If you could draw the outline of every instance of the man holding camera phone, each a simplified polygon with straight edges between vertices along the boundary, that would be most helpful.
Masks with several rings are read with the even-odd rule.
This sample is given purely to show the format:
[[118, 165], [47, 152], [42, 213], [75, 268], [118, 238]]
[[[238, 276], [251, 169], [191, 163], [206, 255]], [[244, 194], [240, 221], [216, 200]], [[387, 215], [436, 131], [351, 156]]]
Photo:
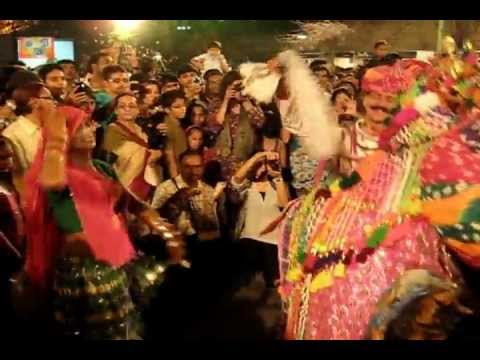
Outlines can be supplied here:
[[187, 105], [192, 101], [199, 98], [202, 88], [201, 84], [199, 82], [196, 70], [192, 66], [188, 64], [181, 67], [178, 72], [178, 81], [185, 95], [187, 101]]
[[87, 84], [79, 79], [75, 64], [72, 60], [62, 60], [55, 64], [47, 64], [40, 69], [39, 74], [52, 94], [59, 102], [74, 106], [86, 111], [89, 112], [93, 111], [95, 100], [93, 92]]
[[92, 91], [85, 83], [81, 82], [76, 82], [73, 87], [71, 91], [65, 96], [65, 103], [82, 109], [88, 111], [92, 112], [95, 104], [95, 99], [94, 95]]

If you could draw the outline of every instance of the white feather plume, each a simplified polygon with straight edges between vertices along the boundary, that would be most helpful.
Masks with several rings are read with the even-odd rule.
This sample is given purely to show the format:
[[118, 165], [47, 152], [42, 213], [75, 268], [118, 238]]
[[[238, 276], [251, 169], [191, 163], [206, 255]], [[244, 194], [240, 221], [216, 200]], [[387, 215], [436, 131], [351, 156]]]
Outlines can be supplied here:
[[275, 94], [281, 77], [279, 74], [270, 72], [266, 64], [262, 63], [245, 63], [239, 66], [239, 71], [242, 76], [244, 88], [243, 94], [251, 96], [261, 103], [267, 104], [271, 103]]
[[278, 54], [278, 60], [282, 64], [286, 70], [284, 75], [290, 95], [290, 101], [292, 102], [293, 110], [288, 119], [282, 119], [284, 127], [293, 133], [299, 136], [300, 141], [310, 158], [318, 160], [327, 159], [337, 154], [340, 148], [341, 131], [337, 123], [336, 116], [333, 108], [327, 95], [321, 89], [304, 60], [295, 52], [295, 51], [289, 50]]
[[[322, 91], [313, 75], [304, 60], [294, 51], [289, 50], [278, 54], [278, 60], [285, 70], [284, 76], [290, 95], [290, 110], [288, 116], [282, 118], [283, 126], [295, 135], [299, 136], [301, 144], [311, 159], [320, 160], [327, 159], [337, 154], [340, 146], [341, 131], [337, 124], [335, 112], [327, 95]], [[244, 94], [251, 96], [260, 102], [268, 104], [273, 101], [281, 76], [276, 73], [272, 73], [264, 63], [246, 63], [239, 66], [239, 71], [243, 78]]]

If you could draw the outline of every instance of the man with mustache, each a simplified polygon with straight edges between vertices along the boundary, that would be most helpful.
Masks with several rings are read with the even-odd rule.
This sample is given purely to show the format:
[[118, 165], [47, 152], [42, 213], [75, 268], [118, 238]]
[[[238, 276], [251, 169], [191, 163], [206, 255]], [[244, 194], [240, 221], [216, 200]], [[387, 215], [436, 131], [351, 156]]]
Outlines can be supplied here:
[[349, 175], [354, 171], [358, 161], [377, 150], [380, 133], [388, 126], [388, 122], [398, 105], [396, 90], [390, 81], [382, 81], [388, 76], [391, 71], [391, 66], [379, 66], [367, 70], [361, 82], [361, 92], [359, 100], [359, 110], [361, 117], [359, 120], [349, 127], [344, 128], [342, 147], [339, 163], [339, 170], [344, 175]]

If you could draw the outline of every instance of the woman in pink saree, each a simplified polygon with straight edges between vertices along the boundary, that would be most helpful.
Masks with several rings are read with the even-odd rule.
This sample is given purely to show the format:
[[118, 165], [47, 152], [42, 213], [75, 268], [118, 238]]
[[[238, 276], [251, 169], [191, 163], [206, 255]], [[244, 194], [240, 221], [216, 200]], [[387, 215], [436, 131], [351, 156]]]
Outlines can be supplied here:
[[[27, 238], [26, 273], [28, 284], [48, 297], [52, 287], [55, 306], [55, 319], [65, 333], [97, 338], [132, 338], [138, 335], [131, 322], [135, 309], [128, 290], [132, 278], [137, 280], [142, 272], [152, 277], [151, 286], [161, 280], [165, 267], [138, 257], [128, 234], [123, 214], [118, 211], [123, 197], [127, 195], [117, 180], [115, 173], [108, 164], [92, 159], [91, 153], [95, 145], [95, 124], [85, 112], [71, 107], [60, 107], [55, 116], [43, 124], [44, 138], [32, 166], [26, 175], [26, 189], [24, 206]], [[156, 215], [155, 211], [133, 204], [138, 217], [163, 236], [174, 261], [181, 262], [181, 240], [171, 226]], [[141, 263], [141, 272], [138, 267], [130, 267], [134, 260]], [[126, 266], [133, 269], [134, 274], [127, 278]]]

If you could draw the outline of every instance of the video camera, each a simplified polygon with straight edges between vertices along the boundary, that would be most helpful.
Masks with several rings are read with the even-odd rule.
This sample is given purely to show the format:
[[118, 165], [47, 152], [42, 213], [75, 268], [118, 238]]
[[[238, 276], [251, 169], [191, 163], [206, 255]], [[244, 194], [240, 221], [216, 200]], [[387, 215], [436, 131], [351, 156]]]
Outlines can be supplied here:
[[137, 121], [138, 125], [142, 128], [143, 132], [147, 135], [149, 148], [155, 150], [161, 150], [165, 149], [167, 142], [168, 138], [166, 134], [159, 132], [157, 128], [158, 125], [164, 123], [166, 114], [163, 112], [156, 112], [147, 118], [142, 118]]

